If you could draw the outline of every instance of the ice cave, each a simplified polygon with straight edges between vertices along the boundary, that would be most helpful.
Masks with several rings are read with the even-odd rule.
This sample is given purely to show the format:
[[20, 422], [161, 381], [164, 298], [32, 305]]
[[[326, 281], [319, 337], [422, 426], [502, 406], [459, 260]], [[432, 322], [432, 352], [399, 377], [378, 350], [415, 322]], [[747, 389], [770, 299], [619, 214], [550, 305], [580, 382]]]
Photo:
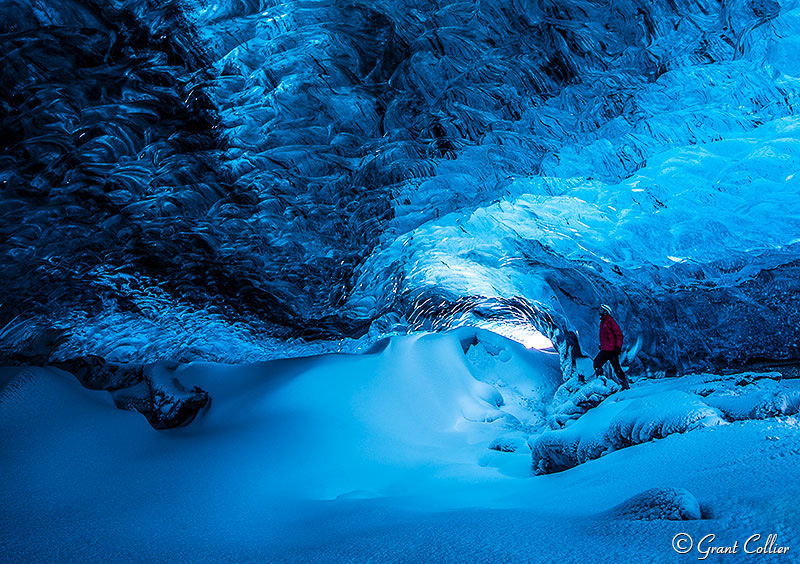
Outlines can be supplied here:
[[503, 563], [800, 563], [800, 558], [800, 232], [800, 2], [791, 0], [0, 0], [0, 553], [8, 564]]

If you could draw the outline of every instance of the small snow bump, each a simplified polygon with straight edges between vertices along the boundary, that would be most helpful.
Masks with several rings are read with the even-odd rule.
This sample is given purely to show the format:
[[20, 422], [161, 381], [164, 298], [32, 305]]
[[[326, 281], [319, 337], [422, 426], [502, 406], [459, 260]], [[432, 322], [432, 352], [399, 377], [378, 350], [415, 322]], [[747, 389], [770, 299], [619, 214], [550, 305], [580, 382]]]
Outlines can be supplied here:
[[645, 520], [668, 520], [672, 521], [693, 520], [698, 520], [702, 518], [701, 506], [693, 494], [682, 488], [653, 488], [640, 493], [630, 498], [609, 511], [609, 515], [618, 519]]
[[524, 447], [527, 444], [525, 440], [519, 437], [499, 437], [491, 442], [488, 448], [495, 451], [512, 453], [517, 451]]

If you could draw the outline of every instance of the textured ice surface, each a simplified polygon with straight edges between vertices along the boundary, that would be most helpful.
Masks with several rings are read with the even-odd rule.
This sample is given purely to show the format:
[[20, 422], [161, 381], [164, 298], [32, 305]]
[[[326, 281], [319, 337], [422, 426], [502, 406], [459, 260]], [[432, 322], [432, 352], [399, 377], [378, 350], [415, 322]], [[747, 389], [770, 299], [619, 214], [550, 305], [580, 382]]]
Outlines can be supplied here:
[[[95, 353], [113, 362], [204, 359], [242, 362], [298, 353], [310, 338], [374, 340], [385, 333], [497, 322], [541, 330], [569, 362], [578, 346], [594, 351], [596, 304], [611, 303], [627, 336], [643, 338], [633, 369], [654, 371], [798, 356], [798, 271], [798, 121], [800, 9], [795, 1], [622, 1], [609, 5], [585, 0], [468, 2], [399, 1], [173, 2], [125, 0], [21, 3], [2, 2], [0, 187], [0, 259], [4, 265], [0, 341], [4, 358], [43, 362]], [[349, 350], [360, 345], [346, 340], [326, 348]]]

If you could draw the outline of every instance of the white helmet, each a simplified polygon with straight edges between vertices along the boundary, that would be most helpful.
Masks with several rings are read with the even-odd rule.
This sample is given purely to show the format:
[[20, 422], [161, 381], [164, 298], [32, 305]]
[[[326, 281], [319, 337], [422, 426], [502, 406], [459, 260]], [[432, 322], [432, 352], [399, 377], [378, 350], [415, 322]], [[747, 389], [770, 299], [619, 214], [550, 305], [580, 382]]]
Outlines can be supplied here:
[[611, 307], [605, 304], [602, 304], [600, 309], [609, 315], [611, 315], [612, 311]]

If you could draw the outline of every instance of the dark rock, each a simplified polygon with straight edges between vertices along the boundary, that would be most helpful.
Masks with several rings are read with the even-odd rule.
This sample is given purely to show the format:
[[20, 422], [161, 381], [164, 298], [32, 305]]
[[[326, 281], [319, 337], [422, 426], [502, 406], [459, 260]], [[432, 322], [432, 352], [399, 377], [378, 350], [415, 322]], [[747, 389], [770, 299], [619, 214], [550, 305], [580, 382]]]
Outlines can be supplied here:
[[117, 407], [141, 413], [154, 429], [163, 430], [185, 426], [192, 422], [199, 412], [210, 405], [210, 399], [207, 392], [195, 386], [188, 392], [173, 374], [178, 367], [177, 363], [163, 362], [147, 365], [128, 365], [107, 363], [99, 356], [86, 356], [59, 363], [56, 367], [72, 373], [84, 387], [93, 390], [104, 390], [110, 393]]

